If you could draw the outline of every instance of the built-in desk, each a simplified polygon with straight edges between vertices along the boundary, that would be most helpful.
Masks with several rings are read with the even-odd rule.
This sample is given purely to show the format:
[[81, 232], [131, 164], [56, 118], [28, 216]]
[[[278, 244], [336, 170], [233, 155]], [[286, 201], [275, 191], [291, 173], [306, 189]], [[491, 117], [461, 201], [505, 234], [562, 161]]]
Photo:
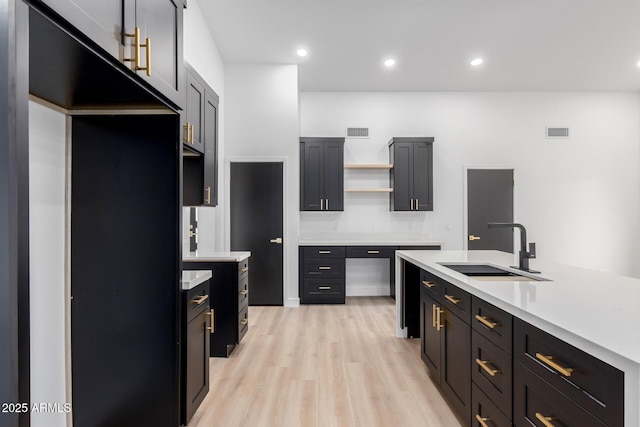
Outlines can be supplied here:
[[440, 250], [442, 243], [428, 240], [428, 236], [416, 234], [404, 236], [400, 234], [382, 234], [350, 233], [338, 234], [328, 233], [320, 236], [301, 236], [299, 243], [299, 288], [300, 302], [304, 304], [323, 304], [332, 303], [339, 304], [345, 302], [346, 290], [345, 262], [346, 258], [385, 258], [389, 260], [390, 269], [389, 280], [389, 295], [395, 299], [395, 250]]

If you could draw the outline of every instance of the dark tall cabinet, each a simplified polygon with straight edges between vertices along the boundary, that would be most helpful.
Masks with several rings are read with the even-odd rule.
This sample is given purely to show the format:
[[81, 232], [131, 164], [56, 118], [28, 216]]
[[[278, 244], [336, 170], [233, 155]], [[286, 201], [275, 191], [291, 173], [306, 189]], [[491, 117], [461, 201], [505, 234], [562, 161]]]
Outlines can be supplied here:
[[219, 98], [217, 94], [191, 66], [185, 63], [186, 75], [186, 109], [184, 113], [183, 138], [183, 205], [188, 206], [216, 206], [218, 202], [218, 112]]
[[306, 211], [344, 211], [344, 138], [306, 138], [300, 138], [301, 205], [299, 210]]
[[391, 205], [391, 211], [433, 211], [433, 146], [434, 138], [430, 137], [411, 138], [407, 137], [394, 137], [389, 142], [389, 156], [394, 168], [390, 170], [391, 184], [393, 191], [390, 195]]

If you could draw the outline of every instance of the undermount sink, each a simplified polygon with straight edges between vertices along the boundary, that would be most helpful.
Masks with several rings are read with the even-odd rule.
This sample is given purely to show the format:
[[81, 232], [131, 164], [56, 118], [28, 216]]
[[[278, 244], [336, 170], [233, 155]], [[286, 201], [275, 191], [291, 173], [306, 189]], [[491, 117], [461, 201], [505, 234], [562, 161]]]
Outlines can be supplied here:
[[464, 275], [472, 277], [476, 280], [487, 281], [547, 281], [549, 280], [539, 276], [531, 275], [525, 272], [522, 272], [515, 269], [509, 269], [489, 264], [459, 263], [438, 263], [441, 265]]

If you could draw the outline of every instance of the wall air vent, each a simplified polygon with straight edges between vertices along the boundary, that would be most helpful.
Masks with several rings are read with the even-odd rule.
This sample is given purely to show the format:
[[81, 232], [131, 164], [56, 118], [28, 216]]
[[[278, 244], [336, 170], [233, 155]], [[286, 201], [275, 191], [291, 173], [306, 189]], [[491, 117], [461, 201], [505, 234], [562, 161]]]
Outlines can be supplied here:
[[546, 138], [568, 138], [570, 137], [569, 128], [567, 127], [546, 127]]
[[349, 138], [369, 138], [369, 128], [365, 127], [348, 127], [346, 130], [346, 137]]

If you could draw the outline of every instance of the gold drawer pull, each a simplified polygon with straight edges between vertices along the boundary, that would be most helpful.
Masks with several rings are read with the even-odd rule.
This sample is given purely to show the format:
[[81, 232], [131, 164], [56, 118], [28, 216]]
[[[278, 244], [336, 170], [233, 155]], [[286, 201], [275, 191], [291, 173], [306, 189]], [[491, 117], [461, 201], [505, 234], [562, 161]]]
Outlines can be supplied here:
[[536, 358], [552, 368], [567, 377], [570, 377], [574, 369], [564, 367], [554, 361], [552, 356], [547, 356], [540, 353], [536, 353]]
[[432, 306], [432, 325], [435, 329], [437, 325], [436, 320], [436, 306], [434, 303]]
[[242, 273], [243, 273], [247, 271], [248, 271], [249, 268], [247, 267], [243, 267], [238, 270]]
[[246, 296], [248, 294], [248, 290], [243, 290], [239, 292], [241, 295]]
[[192, 299], [191, 302], [192, 303], [198, 305], [200, 305], [206, 301], [209, 297], [209, 295], [204, 295], [197, 298]]
[[446, 295], [443, 297], [449, 301], [454, 304], [457, 304], [461, 302], [461, 300], [460, 299], [450, 295]]
[[331, 270], [331, 267], [329, 266], [319, 266], [318, 269], [321, 270]]
[[211, 203], [211, 186], [208, 186], [205, 190], [207, 195], [205, 199], [205, 204], [210, 205]]
[[495, 322], [484, 316], [476, 315], [475, 314], [475, 318], [484, 325], [491, 329], [493, 329], [500, 324], [496, 322]]
[[245, 318], [241, 320], [240, 323], [242, 326], [246, 326], [248, 324], [248, 320], [249, 319]]
[[538, 412], [535, 413], [536, 418], [540, 421], [547, 427], [555, 427], [555, 426], [551, 421], [555, 418], [549, 417], [547, 417]]
[[331, 254], [331, 251], [325, 250], [320, 250], [322, 251], [318, 251], [318, 254]]
[[207, 330], [210, 330], [210, 333], [213, 334], [215, 330], [214, 321], [214, 309], [211, 309], [208, 313], [208, 314], [210, 317], [210, 326], [206, 327]]
[[438, 307], [436, 309], [437, 316], [436, 319], [436, 330], [439, 331], [443, 328], [444, 328], [444, 326], [441, 321], [441, 314], [445, 311]]
[[500, 370], [492, 369], [487, 365], [491, 361], [481, 360], [477, 358], [475, 360], [477, 364], [491, 376], [495, 376], [496, 374], [501, 372]]
[[489, 427], [489, 426], [486, 422], [486, 421], [490, 421], [490, 418], [484, 417], [482, 417], [478, 414], [476, 414], [475, 418], [482, 427]]
[[436, 284], [428, 281], [422, 281], [423, 285], [427, 286], [428, 288], [432, 288], [436, 286]]
[[381, 252], [378, 250], [368, 250], [367, 253], [370, 254], [378, 254]]
[[329, 290], [332, 288], [329, 286], [319, 286], [318, 289], [321, 290]]

